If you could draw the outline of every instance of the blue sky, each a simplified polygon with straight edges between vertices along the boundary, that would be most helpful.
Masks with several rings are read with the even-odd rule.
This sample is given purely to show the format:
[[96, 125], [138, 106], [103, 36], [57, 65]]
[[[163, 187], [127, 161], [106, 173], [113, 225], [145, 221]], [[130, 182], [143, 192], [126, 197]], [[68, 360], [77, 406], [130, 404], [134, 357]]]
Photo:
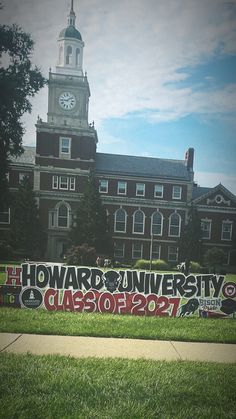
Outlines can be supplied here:
[[[74, 6], [77, 17], [77, 26], [81, 32], [85, 44], [84, 53], [84, 70], [87, 70], [91, 89], [90, 112], [90, 120], [95, 120], [99, 141], [98, 150], [102, 152], [140, 155], [166, 158], [183, 159], [187, 147], [195, 147], [195, 180], [202, 186], [214, 186], [220, 182], [236, 194], [236, 10], [236, 1], [214, 0], [74, 0]], [[61, 29], [65, 26], [69, 0], [20, 0], [7, 0], [2, 13], [1, 22], [8, 23], [16, 22], [33, 35], [35, 42], [34, 62], [41, 66], [43, 73], [47, 76], [49, 67], [53, 67], [57, 60], [57, 37]], [[47, 89], [43, 89], [33, 101], [33, 113], [24, 117], [26, 127], [25, 144], [35, 145], [35, 123], [38, 114], [46, 121], [47, 103]]]

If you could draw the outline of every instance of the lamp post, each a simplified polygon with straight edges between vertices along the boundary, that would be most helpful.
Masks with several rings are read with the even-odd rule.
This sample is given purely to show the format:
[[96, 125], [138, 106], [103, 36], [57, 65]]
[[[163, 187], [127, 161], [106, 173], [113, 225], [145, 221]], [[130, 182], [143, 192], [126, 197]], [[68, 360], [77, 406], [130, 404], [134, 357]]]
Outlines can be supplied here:
[[149, 268], [151, 272], [152, 268], [152, 257], [153, 243], [153, 234], [151, 234], [150, 250], [150, 268]]

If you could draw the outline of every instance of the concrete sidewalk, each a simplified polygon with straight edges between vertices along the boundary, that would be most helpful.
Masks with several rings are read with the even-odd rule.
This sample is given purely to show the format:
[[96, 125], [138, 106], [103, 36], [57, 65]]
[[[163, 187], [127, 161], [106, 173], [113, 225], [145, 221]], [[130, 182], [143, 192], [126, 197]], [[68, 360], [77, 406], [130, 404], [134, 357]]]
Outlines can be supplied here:
[[80, 337], [43, 335], [0, 333], [0, 352], [5, 352], [19, 354], [31, 353], [38, 355], [58, 354], [68, 356], [79, 357], [95, 357], [100, 358], [109, 357], [114, 358], [114, 357], [134, 359], [142, 358], [147, 359], [172, 361], [181, 360], [232, 363], [236, 363], [236, 345], [232, 344], [196, 343], [134, 339], [106, 338]]

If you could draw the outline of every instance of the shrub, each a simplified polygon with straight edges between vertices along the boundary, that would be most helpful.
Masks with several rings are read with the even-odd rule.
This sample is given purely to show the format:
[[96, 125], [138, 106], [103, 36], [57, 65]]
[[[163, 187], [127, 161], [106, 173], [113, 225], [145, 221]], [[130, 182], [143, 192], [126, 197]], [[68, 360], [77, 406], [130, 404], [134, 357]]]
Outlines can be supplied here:
[[[169, 270], [170, 267], [169, 266], [164, 260], [159, 259], [157, 260], [153, 260], [152, 263], [152, 270]], [[134, 266], [135, 269], [139, 269], [148, 270], [150, 269], [150, 262], [149, 260], [141, 259], [139, 260], [137, 260]]]
[[0, 260], [7, 260], [12, 259], [13, 255], [13, 250], [11, 246], [5, 240], [1, 240], [0, 243]]
[[96, 251], [94, 247], [90, 247], [86, 244], [79, 246], [74, 246], [69, 249], [65, 256], [66, 261], [67, 265], [89, 266], [95, 266], [96, 257]]
[[201, 268], [202, 268], [200, 264], [197, 262], [191, 261], [190, 264], [190, 272], [195, 273], [199, 273], [201, 272]]
[[219, 270], [219, 267], [226, 263], [226, 255], [223, 250], [222, 250], [218, 248], [214, 247], [210, 249], [209, 249], [204, 256], [204, 259], [207, 266], [214, 272], [217, 270]]

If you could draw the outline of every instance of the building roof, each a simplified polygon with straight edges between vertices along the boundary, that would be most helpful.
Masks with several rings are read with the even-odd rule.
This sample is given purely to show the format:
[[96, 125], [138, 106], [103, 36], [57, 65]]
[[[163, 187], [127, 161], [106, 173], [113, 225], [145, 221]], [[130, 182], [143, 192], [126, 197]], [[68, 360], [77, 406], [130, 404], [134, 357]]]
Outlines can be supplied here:
[[34, 165], [35, 163], [36, 148], [34, 147], [33, 147], [28, 146], [24, 147], [24, 153], [17, 157], [11, 157], [11, 163], [20, 164], [29, 164]]
[[195, 187], [194, 185], [192, 199], [194, 200], [201, 197], [202, 196], [210, 192], [213, 188], [207, 187], [201, 187], [196, 185]]
[[174, 178], [184, 180], [190, 180], [191, 175], [186, 166], [184, 160], [174, 160], [157, 158], [147, 157], [133, 156], [101, 153], [97, 153], [95, 163], [96, 171], [99, 173], [119, 175], [130, 175], [154, 177], [159, 177]]
[[60, 32], [59, 37], [60, 38], [74, 38], [79, 40], [82, 41], [82, 38], [80, 32], [72, 25], [65, 28]]

